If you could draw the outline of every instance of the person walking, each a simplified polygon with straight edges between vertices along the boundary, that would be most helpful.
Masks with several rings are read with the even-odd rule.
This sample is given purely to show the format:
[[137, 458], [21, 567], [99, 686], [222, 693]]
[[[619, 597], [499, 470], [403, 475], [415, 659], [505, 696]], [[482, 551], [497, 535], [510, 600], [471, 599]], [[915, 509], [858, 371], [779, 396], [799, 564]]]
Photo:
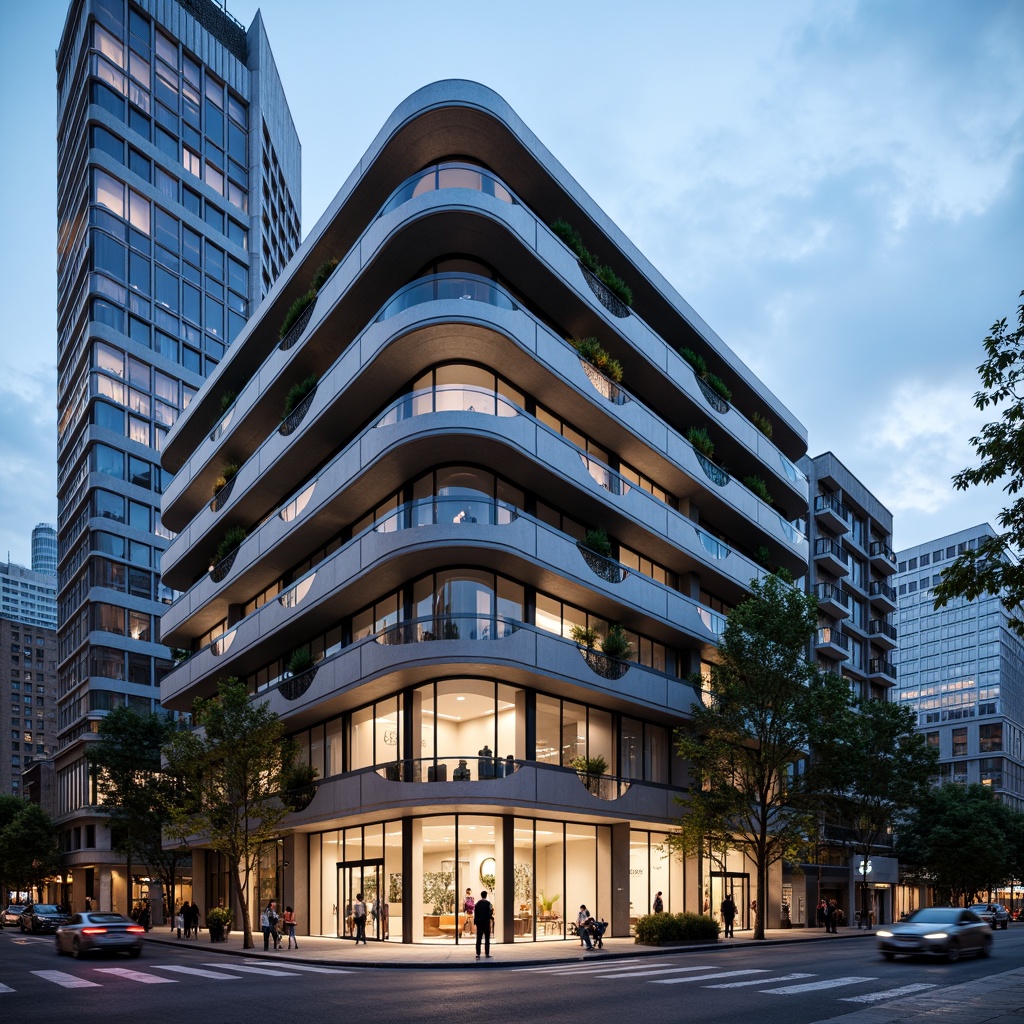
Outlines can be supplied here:
[[293, 942], [297, 950], [297, 940], [295, 934], [296, 920], [295, 915], [291, 906], [286, 906], [283, 920], [285, 933], [288, 939], [288, 944], [287, 949], [291, 950]]
[[720, 909], [722, 920], [725, 926], [724, 937], [734, 937], [734, 930], [733, 923], [738, 909], [730, 892], [721, 904]]
[[188, 918], [190, 922], [191, 936], [194, 940], [198, 940], [199, 936], [200, 920], [201, 914], [197, 903], [193, 900], [190, 905], [186, 903]]
[[493, 907], [487, 896], [487, 891], [482, 891], [480, 899], [475, 902], [473, 914], [476, 931], [476, 959], [479, 960], [481, 955], [481, 944], [483, 943], [486, 958], [491, 958], [490, 949], [490, 940], [492, 923], [494, 915]]
[[826, 903], [824, 899], [819, 899], [816, 910], [816, 918], [818, 927], [825, 927], [826, 919]]
[[591, 916], [589, 911], [584, 904], [581, 903], [577, 917], [577, 931], [580, 938], [580, 945], [586, 945], [589, 949], [591, 946], [589, 935], [586, 931], [586, 924]]
[[837, 934], [836, 925], [837, 925], [836, 918], [837, 905], [835, 899], [831, 899], [827, 901], [825, 912], [826, 933]]
[[355, 943], [358, 944], [361, 940], [364, 946], [367, 942], [365, 933], [367, 909], [362, 892], [356, 894], [356, 899], [353, 909], [353, 918], [355, 930]]
[[658, 914], [664, 912], [664, 906], [663, 895], [661, 891], [658, 891], [653, 902], [652, 907], [653, 913]]
[[277, 930], [278, 915], [275, 900], [270, 900], [262, 914], [260, 922], [264, 938], [264, 950], [268, 951], [270, 947], [270, 941], [273, 937], [273, 948], [278, 949], [280, 945], [280, 939]]

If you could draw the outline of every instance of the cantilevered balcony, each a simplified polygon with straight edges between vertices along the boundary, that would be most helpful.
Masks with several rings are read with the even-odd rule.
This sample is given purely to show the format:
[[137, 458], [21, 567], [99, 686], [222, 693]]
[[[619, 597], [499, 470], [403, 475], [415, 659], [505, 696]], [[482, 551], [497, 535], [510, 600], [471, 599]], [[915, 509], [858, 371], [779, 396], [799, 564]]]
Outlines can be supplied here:
[[891, 575], [897, 571], [897, 559], [891, 548], [883, 542], [875, 540], [870, 543], [869, 558], [873, 568], [887, 575]]
[[882, 619], [872, 619], [868, 626], [868, 631], [871, 641], [880, 649], [888, 651], [897, 646], [897, 631], [895, 627]]
[[839, 534], [846, 533], [849, 529], [850, 513], [835, 494], [823, 494], [815, 496], [814, 503], [814, 513], [816, 521], [831, 532]]
[[833, 660], [846, 660], [849, 656], [849, 638], [837, 626], [828, 626], [817, 629], [816, 650], [820, 655]]
[[849, 557], [839, 541], [828, 537], [816, 538], [814, 556], [816, 564], [823, 570], [834, 576], [846, 576], [849, 572]]
[[880, 580], [874, 580], [870, 582], [869, 597], [871, 604], [885, 615], [897, 611], [897, 596], [895, 588]]
[[896, 669], [892, 662], [884, 658], [876, 657], [869, 660], [869, 676], [873, 682], [886, 684], [891, 686], [896, 684], [897, 676]]
[[820, 608], [824, 613], [834, 618], [839, 619], [847, 617], [850, 611], [849, 598], [837, 584], [823, 582], [817, 584], [814, 589]]

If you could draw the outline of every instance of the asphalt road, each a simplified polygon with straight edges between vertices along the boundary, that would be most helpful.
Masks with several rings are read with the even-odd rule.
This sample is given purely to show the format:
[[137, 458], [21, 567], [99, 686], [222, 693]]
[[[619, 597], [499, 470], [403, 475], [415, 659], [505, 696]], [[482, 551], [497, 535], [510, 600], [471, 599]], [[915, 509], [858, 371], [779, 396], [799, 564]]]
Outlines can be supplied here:
[[1024, 927], [995, 932], [992, 958], [947, 964], [939, 961], [883, 960], [870, 942], [797, 943], [638, 958], [610, 958], [541, 967], [502, 965], [499, 946], [493, 961], [442, 969], [382, 969], [303, 965], [283, 955], [275, 964], [210, 953], [201, 947], [183, 948], [149, 945], [138, 960], [115, 954], [79, 961], [55, 955], [51, 938], [23, 936], [10, 930], [0, 933], [0, 1022], [65, 1022], [204, 1020], [230, 1023], [284, 1018], [301, 1021], [361, 1019], [368, 1013], [383, 1022], [461, 1022], [466, 1020], [583, 1021], [587, 1024], [650, 1024], [651, 1019], [729, 1024], [811, 1024], [919, 992], [975, 980], [1019, 966], [1024, 958]]

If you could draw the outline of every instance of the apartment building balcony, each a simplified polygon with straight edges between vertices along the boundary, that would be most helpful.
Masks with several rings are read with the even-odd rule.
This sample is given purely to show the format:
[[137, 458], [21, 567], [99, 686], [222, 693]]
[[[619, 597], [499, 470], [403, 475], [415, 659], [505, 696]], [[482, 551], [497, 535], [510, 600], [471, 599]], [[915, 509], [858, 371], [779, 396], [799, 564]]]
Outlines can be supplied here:
[[814, 515], [817, 522], [832, 533], [840, 534], [845, 533], [849, 530], [850, 514], [836, 495], [830, 494], [815, 495], [814, 504]]
[[816, 649], [817, 653], [829, 659], [839, 661], [849, 658], [849, 638], [836, 625], [818, 628], [816, 639]]
[[849, 556], [839, 541], [826, 537], [815, 539], [814, 557], [816, 565], [833, 576], [846, 576], [849, 572]]
[[830, 616], [837, 619], [842, 619], [848, 617], [850, 611], [849, 598], [838, 585], [824, 582], [816, 585], [814, 589], [821, 611]]
[[868, 631], [871, 641], [880, 649], [888, 651], [897, 646], [897, 631], [895, 627], [882, 619], [873, 619], [869, 621]]
[[874, 607], [884, 614], [891, 614], [897, 610], [897, 594], [895, 588], [880, 580], [871, 580], [869, 588], [869, 600]]
[[883, 542], [875, 540], [870, 543], [869, 557], [872, 567], [878, 571], [888, 575], [894, 574], [897, 570], [897, 560], [895, 554], [889, 546]]
[[869, 677], [875, 682], [885, 683], [891, 686], [896, 684], [897, 678], [897, 672], [895, 667], [892, 662], [885, 658], [877, 657], [869, 659]]

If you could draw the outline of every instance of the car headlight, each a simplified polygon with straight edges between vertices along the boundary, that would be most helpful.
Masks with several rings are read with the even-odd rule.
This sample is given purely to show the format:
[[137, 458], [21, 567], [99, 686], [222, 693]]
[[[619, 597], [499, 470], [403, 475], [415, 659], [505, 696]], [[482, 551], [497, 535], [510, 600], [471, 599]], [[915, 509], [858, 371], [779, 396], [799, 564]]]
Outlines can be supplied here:
[[948, 934], [944, 932], [937, 932], [933, 933], [925, 934], [924, 938], [931, 940], [944, 939], [948, 938]]
[[888, 938], [889, 937], [893, 937], [893, 932], [886, 930], [876, 930], [876, 936]]

